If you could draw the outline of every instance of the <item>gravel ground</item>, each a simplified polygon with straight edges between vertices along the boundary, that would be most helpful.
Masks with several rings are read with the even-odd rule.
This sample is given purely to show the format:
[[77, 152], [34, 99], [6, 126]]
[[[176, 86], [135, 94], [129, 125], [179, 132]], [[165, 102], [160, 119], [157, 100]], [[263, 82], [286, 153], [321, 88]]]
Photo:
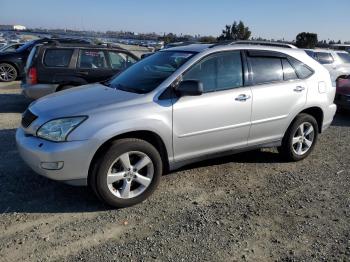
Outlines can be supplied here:
[[296, 163], [286, 163], [281, 160], [275, 150], [261, 150], [203, 162], [163, 176], [159, 189], [147, 201], [134, 207], [118, 210], [111, 210], [99, 202], [87, 188], [72, 187], [52, 181], [37, 175], [26, 166], [20, 158], [16, 149], [14, 135], [20, 120], [20, 114], [30, 103], [19, 94], [18, 83], [10, 85], [0, 84], [0, 261], [231, 261], [350, 261], [350, 116], [345, 114], [337, 116], [331, 128], [321, 135], [314, 152], [304, 161]]

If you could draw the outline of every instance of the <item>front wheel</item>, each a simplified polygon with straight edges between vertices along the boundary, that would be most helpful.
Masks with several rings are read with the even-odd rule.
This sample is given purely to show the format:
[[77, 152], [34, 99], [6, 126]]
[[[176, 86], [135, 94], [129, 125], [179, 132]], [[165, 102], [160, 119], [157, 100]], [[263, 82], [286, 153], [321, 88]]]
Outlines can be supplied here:
[[109, 205], [118, 208], [127, 207], [142, 202], [153, 193], [159, 183], [162, 172], [162, 161], [159, 153], [155, 147], [146, 141], [138, 139], [122, 139], [115, 142], [106, 152], [99, 161], [95, 172], [90, 182], [91, 186], [100, 199]]
[[303, 159], [307, 157], [312, 151], [316, 143], [318, 135], [318, 126], [317, 122], [313, 116], [306, 114], [299, 114], [292, 124], [288, 129], [282, 141], [282, 145], [279, 149], [280, 153], [289, 161], [298, 161]]

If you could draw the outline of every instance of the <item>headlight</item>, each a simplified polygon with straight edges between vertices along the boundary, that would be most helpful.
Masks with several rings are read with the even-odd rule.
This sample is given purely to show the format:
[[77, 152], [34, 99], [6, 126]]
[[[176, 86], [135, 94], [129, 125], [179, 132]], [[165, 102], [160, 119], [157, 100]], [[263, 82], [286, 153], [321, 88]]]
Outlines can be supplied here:
[[40, 127], [37, 132], [37, 136], [48, 140], [57, 142], [66, 141], [67, 137], [69, 134], [71, 132], [83, 122], [87, 119], [87, 116], [80, 116], [78, 117], [73, 117], [57, 119], [52, 120], [47, 122]]

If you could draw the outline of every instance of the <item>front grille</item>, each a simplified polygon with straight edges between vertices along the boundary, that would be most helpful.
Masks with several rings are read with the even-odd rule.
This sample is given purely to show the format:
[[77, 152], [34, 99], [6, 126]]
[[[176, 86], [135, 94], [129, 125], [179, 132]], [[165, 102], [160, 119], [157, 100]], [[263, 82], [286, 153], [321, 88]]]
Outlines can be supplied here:
[[34, 114], [28, 109], [23, 113], [22, 118], [22, 119], [21, 123], [24, 128], [25, 128], [29, 127], [32, 123], [33, 121], [37, 119], [37, 116]]

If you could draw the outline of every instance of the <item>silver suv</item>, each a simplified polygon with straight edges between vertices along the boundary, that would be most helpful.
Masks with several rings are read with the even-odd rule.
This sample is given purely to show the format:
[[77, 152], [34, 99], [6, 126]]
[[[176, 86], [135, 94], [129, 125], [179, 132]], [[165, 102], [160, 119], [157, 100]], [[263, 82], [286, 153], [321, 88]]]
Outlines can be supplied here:
[[16, 139], [20, 154], [27, 164], [38, 173], [49, 178], [75, 185], [89, 185], [100, 199], [115, 207], [125, 207], [141, 202], [155, 190], [163, 173], [196, 161], [232, 153], [264, 147], [276, 147], [287, 160], [298, 161], [308, 156], [314, 147], [319, 133], [323, 132], [332, 122], [336, 109], [333, 103], [335, 92], [328, 71], [302, 50], [248, 45], [208, 45], [198, 44], [173, 48], [158, 52], [138, 62], [108, 82], [83, 86], [44, 97], [31, 104], [23, 115], [22, 126], [17, 130]]
[[332, 81], [332, 85], [336, 87], [336, 81], [340, 78], [344, 78], [350, 74], [350, 54], [345, 51], [339, 51], [324, 49], [308, 49], [305, 50], [307, 54], [322, 64], [330, 73]]

